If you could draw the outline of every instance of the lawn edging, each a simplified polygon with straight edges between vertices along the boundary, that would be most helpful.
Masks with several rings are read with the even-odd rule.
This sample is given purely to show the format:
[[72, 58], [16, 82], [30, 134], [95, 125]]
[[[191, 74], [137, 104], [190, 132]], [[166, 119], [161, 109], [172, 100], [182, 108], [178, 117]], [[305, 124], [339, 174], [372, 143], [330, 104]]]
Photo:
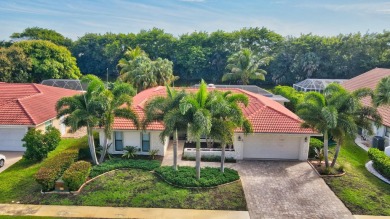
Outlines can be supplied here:
[[345, 169], [344, 172], [339, 174], [327, 175], [323, 175], [318, 172], [318, 171], [309, 160], [307, 162], [319, 177], [323, 178], [328, 177], [340, 177], [345, 175], [346, 173]]
[[390, 180], [385, 177], [375, 169], [373, 165], [373, 161], [371, 160], [365, 164], [366, 169], [372, 174], [386, 183], [390, 185]]

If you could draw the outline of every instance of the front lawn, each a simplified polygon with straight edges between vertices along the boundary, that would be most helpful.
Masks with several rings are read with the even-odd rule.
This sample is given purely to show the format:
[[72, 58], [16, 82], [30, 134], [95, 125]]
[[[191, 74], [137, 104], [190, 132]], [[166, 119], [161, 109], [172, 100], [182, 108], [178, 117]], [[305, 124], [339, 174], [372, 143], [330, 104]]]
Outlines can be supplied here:
[[[39, 193], [41, 188], [38, 183], [35, 182], [33, 176], [38, 170], [45, 161], [40, 163], [36, 163], [23, 159], [12, 166], [0, 174], [0, 180], [1, 184], [0, 189], [0, 203], [22, 202], [26, 196], [32, 196]], [[87, 145], [87, 137], [77, 139], [62, 139], [58, 147], [53, 151], [49, 154], [49, 158], [54, 156], [60, 153], [66, 149], [73, 146], [80, 145]]]
[[348, 140], [341, 148], [338, 163], [344, 165], [344, 170], [348, 173], [342, 177], [325, 178], [326, 182], [335, 193], [349, 209], [353, 214], [364, 215], [390, 215], [390, 186], [374, 176], [366, 170], [365, 165], [369, 160], [367, 152], [356, 145], [352, 140]]
[[111, 172], [97, 179], [86, 186], [82, 192], [78, 195], [37, 194], [26, 201], [27, 203], [38, 204], [71, 205], [100, 206], [129, 207], [172, 208], [208, 209], [225, 210], [246, 210], [246, 203], [243, 190], [240, 182], [237, 182], [211, 189], [183, 189], [171, 186], [149, 171], [133, 169], [127, 170], [119, 170]]

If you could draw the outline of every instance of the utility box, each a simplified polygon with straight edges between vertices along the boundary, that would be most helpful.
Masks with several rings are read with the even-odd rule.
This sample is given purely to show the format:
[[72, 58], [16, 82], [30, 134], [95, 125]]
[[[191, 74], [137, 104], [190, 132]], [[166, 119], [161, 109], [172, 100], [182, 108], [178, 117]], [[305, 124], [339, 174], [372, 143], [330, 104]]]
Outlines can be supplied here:
[[373, 148], [377, 148], [382, 151], [384, 151], [385, 147], [384, 148], [385, 143], [385, 139], [383, 137], [379, 136], [374, 136], [372, 142], [372, 146]]

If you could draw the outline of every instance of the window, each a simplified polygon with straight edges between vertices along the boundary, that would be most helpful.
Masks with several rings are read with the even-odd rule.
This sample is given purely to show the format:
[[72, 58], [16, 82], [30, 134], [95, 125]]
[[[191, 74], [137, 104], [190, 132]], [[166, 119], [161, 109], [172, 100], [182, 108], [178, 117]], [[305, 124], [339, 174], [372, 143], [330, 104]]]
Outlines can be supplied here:
[[114, 137], [115, 151], [123, 151], [123, 132], [114, 132]]
[[146, 133], [145, 132], [141, 133], [142, 149], [143, 152], [148, 152], [150, 149], [150, 133]]
[[46, 130], [50, 127], [52, 127], [53, 123], [53, 121], [51, 120], [47, 121], [45, 123], [45, 130]]
[[386, 127], [385, 130], [385, 135], [386, 137], [390, 137], [390, 127]]

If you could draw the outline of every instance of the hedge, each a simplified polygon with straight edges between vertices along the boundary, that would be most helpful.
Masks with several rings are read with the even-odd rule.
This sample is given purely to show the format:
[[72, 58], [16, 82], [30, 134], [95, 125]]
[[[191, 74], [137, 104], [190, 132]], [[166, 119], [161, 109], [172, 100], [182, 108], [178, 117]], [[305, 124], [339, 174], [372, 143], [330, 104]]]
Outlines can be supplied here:
[[201, 168], [201, 177], [198, 181], [196, 178], [196, 171], [194, 167], [178, 167], [177, 171], [173, 170], [173, 168], [168, 166], [164, 166], [155, 170], [155, 172], [168, 182], [174, 185], [182, 187], [211, 187], [235, 181], [240, 178], [237, 171], [229, 168], [225, 168], [225, 172], [222, 174], [219, 168], [215, 168], [209, 167]]
[[[221, 156], [213, 155], [209, 156], [203, 156], [201, 157], [201, 161], [206, 162], [221, 162]], [[235, 159], [231, 157], [226, 157], [225, 159], [225, 163], [236, 163], [236, 159]], [[196, 159], [196, 157], [190, 156], [183, 156], [182, 159], [183, 160], [195, 161]]]
[[80, 187], [86, 180], [90, 173], [91, 168], [91, 164], [89, 162], [83, 161], [79, 161], [75, 163], [74, 163], [66, 170], [62, 176], [62, 179], [70, 191], [77, 191]]
[[132, 159], [125, 159], [115, 158], [110, 160], [109, 160], [99, 165], [93, 166], [91, 170], [90, 177], [94, 177], [106, 172], [117, 169], [126, 168], [130, 168], [141, 169], [151, 171], [161, 166], [160, 161], [156, 160], [152, 160]]
[[373, 161], [373, 165], [375, 169], [388, 179], [390, 179], [390, 157], [389, 157], [382, 151], [376, 148], [370, 148], [368, 152], [368, 154], [369, 158]]
[[64, 171], [78, 158], [78, 154], [79, 150], [78, 148], [74, 148], [66, 150], [65, 151], [51, 158], [44, 163], [35, 175], [35, 179], [41, 186], [43, 191], [46, 191], [53, 190], [55, 185], [55, 181], [59, 178], [60, 178]]

